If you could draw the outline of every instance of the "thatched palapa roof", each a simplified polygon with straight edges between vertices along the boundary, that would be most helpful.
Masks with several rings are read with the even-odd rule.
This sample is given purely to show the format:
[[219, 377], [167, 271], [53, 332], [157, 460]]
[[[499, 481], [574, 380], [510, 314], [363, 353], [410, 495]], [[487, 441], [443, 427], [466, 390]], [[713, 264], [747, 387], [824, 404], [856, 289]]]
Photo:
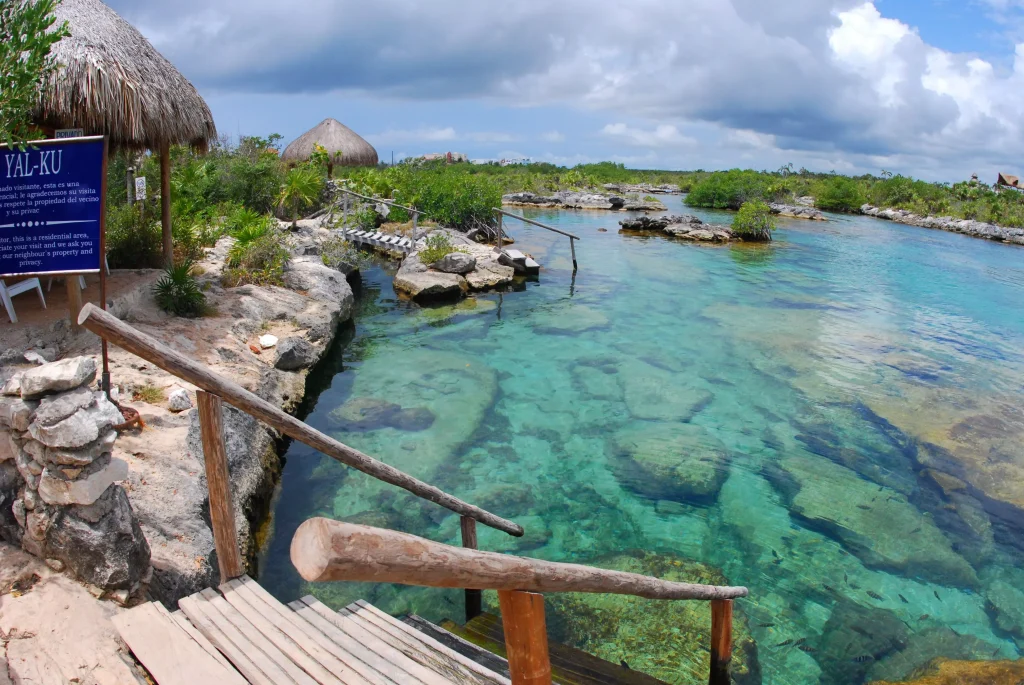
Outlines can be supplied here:
[[348, 166], [376, 166], [378, 162], [377, 152], [369, 143], [353, 131], [333, 118], [328, 118], [289, 144], [282, 155], [283, 161], [291, 163], [300, 163], [308, 160], [314, 151], [314, 147], [317, 143], [327, 149], [333, 165]]
[[189, 144], [203, 150], [217, 135], [211, 112], [192, 84], [134, 27], [99, 0], [62, 0], [54, 13], [59, 23], [67, 20], [71, 34], [54, 46], [53, 53], [59, 66], [43, 86], [36, 117], [37, 123], [52, 128], [83, 128], [86, 135], [108, 134], [111, 145], [158, 150], [162, 144]]
[[1006, 174], [998, 173], [997, 186], [1006, 186], [1016, 188], [1020, 187], [1019, 185], [1020, 181], [1017, 176]]

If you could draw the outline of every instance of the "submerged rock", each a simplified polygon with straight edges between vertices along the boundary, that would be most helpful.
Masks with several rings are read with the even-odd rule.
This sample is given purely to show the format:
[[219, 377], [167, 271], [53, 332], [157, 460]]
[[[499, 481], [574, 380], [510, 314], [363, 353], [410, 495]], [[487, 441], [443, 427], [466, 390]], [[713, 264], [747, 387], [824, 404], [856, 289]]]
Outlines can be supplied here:
[[340, 430], [357, 431], [370, 431], [388, 427], [409, 431], [418, 431], [427, 429], [433, 424], [435, 417], [431, 411], [423, 407], [411, 408], [406, 409], [397, 404], [384, 400], [368, 397], [355, 397], [328, 414], [332, 425]]
[[990, 658], [999, 652], [999, 648], [968, 633], [961, 634], [946, 626], [937, 626], [909, 635], [904, 648], [871, 664], [867, 674], [868, 680], [900, 680], [937, 658], [962, 659], [968, 660], [982, 658]]
[[[1024, 660], [1018, 661], [957, 661], [940, 658], [911, 675], [911, 679], [899, 681], [905, 685], [1019, 685], [1024, 679]], [[870, 685], [897, 685], [897, 683], [888, 681], [875, 681]]]
[[713, 394], [705, 388], [680, 380], [680, 376], [671, 375], [660, 369], [640, 361], [630, 361], [623, 364], [620, 372], [627, 408], [634, 419], [687, 422], [713, 400]]
[[715, 500], [728, 475], [729, 458], [725, 446], [702, 427], [694, 424], [636, 424], [616, 434], [613, 444], [612, 466], [617, 477], [628, 488], [654, 500], [671, 500], [694, 504], [710, 504]]
[[577, 305], [567, 309], [559, 309], [555, 311], [542, 311], [534, 313], [530, 318], [531, 324], [537, 333], [571, 335], [590, 330], [608, 327], [610, 323], [608, 316], [599, 310], [587, 305]]
[[795, 455], [786, 457], [764, 469], [764, 474], [783, 495], [793, 516], [807, 525], [835, 539], [870, 567], [892, 571], [908, 577], [918, 577], [934, 582], [960, 587], [977, 587], [978, 579], [974, 570], [962, 556], [954, 552], [949, 541], [930, 519], [909, 503], [905, 495], [862, 479], [853, 471], [825, 459]]
[[[574, 646], [615, 664], [625, 662], [632, 669], [669, 683], [692, 683], [694, 673], [706, 678], [710, 665], [709, 653], [711, 620], [709, 603], [694, 601], [656, 601], [625, 595], [578, 593], [558, 593], [545, 596], [553, 639]], [[708, 566], [676, 556], [638, 552], [634, 554], [623, 554], [586, 561], [589, 565], [653, 576], [672, 581], [725, 585], [729, 582], [720, 572]], [[751, 685], [762, 682], [756, 646], [750, 635], [740, 601], [734, 606], [732, 674], [736, 685]]]
[[874, 662], [905, 647], [908, 635], [907, 626], [892, 612], [884, 609], [864, 607], [842, 597], [836, 604], [824, 628], [818, 644], [816, 659], [822, 670], [819, 682], [823, 685], [831, 685], [841, 683], [860, 683]]

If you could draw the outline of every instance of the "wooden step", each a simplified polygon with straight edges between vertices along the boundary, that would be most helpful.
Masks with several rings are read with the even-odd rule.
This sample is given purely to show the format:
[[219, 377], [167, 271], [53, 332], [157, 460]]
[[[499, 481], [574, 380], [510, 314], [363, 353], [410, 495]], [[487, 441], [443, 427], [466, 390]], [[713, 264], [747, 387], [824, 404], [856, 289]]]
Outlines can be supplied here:
[[403, 622], [456, 652], [470, 659], [476, 663], [494, 672], [499, 673], [506, 677], [510, 677], [509, 666], [506, 659], [455, 634], [412, 613], [402, 618]]
[[[575, 648], [549, 640], [549, 650], [553, 682], [568, 685], [599, 685], [608, 684], [637, 685], [665, 685], [662, 681], [640, 672], [604, 660]], [[504, 634], [500, 618], [492, 614], [485, 613], [462, 626], [448, 620], [441, 623], [442, 628], [498, 655], [505, 657]]]

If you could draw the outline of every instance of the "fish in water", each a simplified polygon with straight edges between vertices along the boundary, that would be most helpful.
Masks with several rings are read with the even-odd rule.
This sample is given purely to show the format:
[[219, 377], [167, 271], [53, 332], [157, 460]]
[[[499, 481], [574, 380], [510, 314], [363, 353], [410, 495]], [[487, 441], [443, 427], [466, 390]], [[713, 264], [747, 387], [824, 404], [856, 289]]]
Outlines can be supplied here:
[[804, 652], [809, 653], [814, 653], [818, 650], [808, 645], [801, 645], [797, 648]]
[[620, 666], [626, 669], [627, 670], [631, 670], [631, 669], [628, 663], [624, 660], [620, 660]]
[[776, 647], [780, 647], [785, 646], [792, 644], [793, 640], [791, 638], [786, 640], [782, 642], [777, 644]]
[[856, 663], [862, 663], [873, 660], [873, 657], [870, 655], [862, 655], [853, 658], [852, 661]]
[[763, 623], [759, 623], [758, 626], [764, 628], [774, 627], [776, 623], [770, 622], [765, 622]]
[[860, 586], [853, 583], [849, 583], [849, 587], [852, 589], [856, 590], [860, 589]]
[[454, 605], [455, 603], [452, 599], [446, 596], [445, 595], [444, 600], [447, 602]]
[[844, 580], [848, 585], [849, 583], [848, 575], [845, 571], [844, 573]]
[[928, 614], [922, 614], [919, 618], [920, 621], [922, 621], [926, 620], [931, 616]]
[[773, 555], [777, 560], [779, 557], [779, 556], [777, 552], [773, 549], [771, 550]]
[[806, 642], [806, 637], [798, 639], [795, 643], [794, 641], [793, 646], [799, 646]]
[[933, 590], [934, 596], [935, 596], [937, 600], [942, 601], [941, 598], [938, 593], [936, 589], [934, 592]]
[[903, 603], [908, 603], [909, 605], [909, 602], [902, 594], [898, 594], [898, 596]]
[[862, 504], [858, 504], [857, 507], [863, 510], [870, 510], [871, 508], [870, 506]]
[[883, 596], [871, 590], [866, 590], [866, 594], [870, 597], [877, 600], [883, 600], [884, 598]]
[[822, 585], [824, 589], [828, 591], [833, 593], [837, 591], [831, 586], [827, 584], [823, 583]]
[[920, 526], [911, 531], [911, 534], [915, 534], [921, 532], [922, 528]]

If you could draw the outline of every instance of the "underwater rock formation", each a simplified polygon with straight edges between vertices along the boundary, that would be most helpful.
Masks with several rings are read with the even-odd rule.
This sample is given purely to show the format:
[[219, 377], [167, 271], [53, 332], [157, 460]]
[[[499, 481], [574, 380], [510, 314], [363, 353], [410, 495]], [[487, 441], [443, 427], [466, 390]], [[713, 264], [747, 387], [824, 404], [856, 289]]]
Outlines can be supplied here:
[[404, 408], [398, 404], [371, 397], [356, 397], [332, 411], [329, 416], [332, 428], [348, 431], [369, 431], [388, 427], [408, 431], [420, 431], [430, 427], [435, 419], [433, 412], [424, 407]]
[[665, 372], [649, 364], [638, 361], [630, 361], [623, 364], [620, 375], [624, 388], [626, 405], [631, 415], [636, 419], [670, 421], [688, 421], [710, 403], [714, 396], [709, 390], [689, 384], [667, 382]]
[[894, 613], [885, 609], [864, 607], [844, 597], [837, 602], [818, 642], [816, 659], [822, 670], [820, 681], [822, 685], [862, 682], [867, 671], [874, 662], [906, 646], [908, 629]]
[[[625, 662], [633, 669], [670, 683], [690, 683], [706, 680], [709, 669], [709, 655], [711, 620], [709, 603], [701, 601], [656, 601], [625, 595], [577, 593], [559, 593], [545, 596], [553, 639], [574, 646], [613, 663]], [[590, 560], [585, 563], [600, 567], [648, 575], [673, 581], [727, 585], [727, 579], [718, 571], [706, 565], [671, 555], [636, 552]], [[749, 633], [741, 602], [734, 606], [732, 674], [736, 685], [752, 685], [762, 683], [757, 656], [757, 648]]]
[[[945, 659], [937, 659], [907, 680], [901, 681], [905, 685], [1019, 685], [1024, 679], [1024, 661], [957, 661]], [[896, 683], [887, 681], [876, 681], [870, 685], [897, 685]]]
[[729, 458], [725, 446], [702, 427], [694, 424], [634, 424], [615, 435], [612, 462], [614, 473], [626, 487], [654, 500], [672, 500], [693, 504], [712, 504], [728, 475]]

